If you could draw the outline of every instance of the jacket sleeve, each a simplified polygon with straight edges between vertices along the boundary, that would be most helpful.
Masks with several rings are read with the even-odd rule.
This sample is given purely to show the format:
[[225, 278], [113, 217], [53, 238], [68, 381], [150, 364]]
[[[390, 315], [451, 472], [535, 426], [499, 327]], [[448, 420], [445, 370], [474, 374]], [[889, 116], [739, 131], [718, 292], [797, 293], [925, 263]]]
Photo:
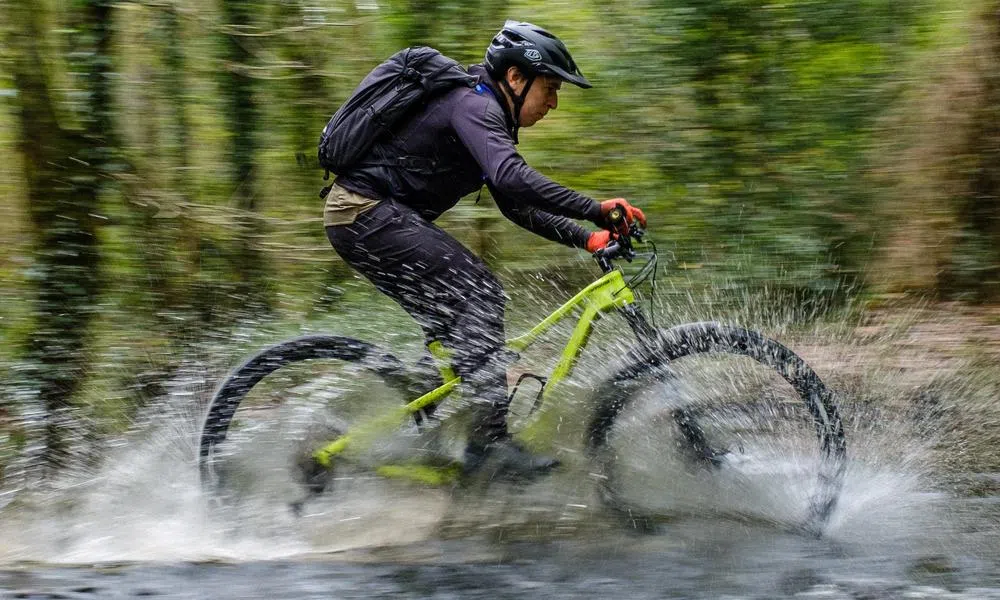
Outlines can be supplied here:
[[502, 109], [492, 96], [482, 95], [470, 91], [457, 102], [451, 116], [451, 124], [458, 137], [479, 165], [492, 188], [501, 196], [526, 204], [551, 214], [576, 219], [585, 219], [597, 222], [600, 217], [600, 205], [592, 199], [556, 183], [529, 167], [516, 150], [512, 138], [505, 125]]
[[590, 233], [578, 224], [567, 218], [549, 213], [529, 205], [512, 201], [492, 186], [489, 187], [499, 209], [504, 216], [519, 226], [547, 239], [570, 247], [585, 248]]

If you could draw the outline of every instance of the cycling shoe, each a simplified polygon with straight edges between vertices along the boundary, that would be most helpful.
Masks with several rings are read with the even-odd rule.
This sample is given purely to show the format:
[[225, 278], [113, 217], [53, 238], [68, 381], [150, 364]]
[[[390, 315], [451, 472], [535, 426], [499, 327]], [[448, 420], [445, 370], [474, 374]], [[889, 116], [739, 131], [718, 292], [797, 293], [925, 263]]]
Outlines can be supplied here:
[[483, 445], [471, 443], [466, 447], [463, 464], [463, 475], [470, 476], [486, 475], [488, 479], [527, 480], [550, 472], [560, 465], [560, 461], [552, 457], [532, 453], [510, 438], [505, 438]]

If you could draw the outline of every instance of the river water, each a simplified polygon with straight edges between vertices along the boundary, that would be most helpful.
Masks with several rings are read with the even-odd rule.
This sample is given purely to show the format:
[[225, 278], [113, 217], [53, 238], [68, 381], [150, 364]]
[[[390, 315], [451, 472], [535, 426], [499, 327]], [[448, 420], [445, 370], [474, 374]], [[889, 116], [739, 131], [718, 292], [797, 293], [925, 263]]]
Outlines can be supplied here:
[[[321, 499], [298, 519], [280, 506], [258, 506], [252, 513], [222, 514], [209, 510], [198, 483], [194, 449], [203, 406], [178, 392], [136, 435], [109, 445], [107, 461], [45, 489], [27, 493], [0, 511], [0, 598], [127, 598], [142, 597], [207, 599], [412, 598], [679, 598], [768, 599], [774, 598], [889, 599], [903, 598], [1000, 599], [1000, 475], [994, 472], [995, 387], [955, 371], [928, 386], [887, 367], [851, 378], [828, 377], [843, 398], [851, 458], [839, 504], [821, 538], [803, 535], [792, 528], [813, 483], [769, 476], [751, 485], [706, 484], [703, 471], [689, 477], [669, 468], [670, 455], [632, 448], [636, 462], [659, 467], [643, 489], [674, 510], [654, 528], [639, 530], [602, 508], [583, 467], [528, 486], [493, 486], [487, 492], [384, 484], [371, 485], [350, 508]], [[936, 390], [922, 420], [905, 410], [915, 388]], [[849, 347], [840, 356], [806, 357], [833, 372], [857, 358]]]
[[328, 554], [308, 554], [271, 560], [159, 561], [142, 560], [93, 564], [11, 564], [0, 570], [0, 598], [132, 598], [136, 597], [241, 599], [246, 598], [522, 598], [593, 598], [613, 596], [640, 598], [811, 598], [849, 599], [932, 598], [971, 599], [1000, 598], [1000, 585], [991, 536], [981, 537], [971, 531], [947, 541], [932, 533], [890, 543], [877, 539], [885, 532], [873, 531], [871, 538], [815, 540], [750, 526], [693, 519], [671, 525], [654, 535], [607, 534], [587, 539], [500, 542], [495, 539], [427, 540], [417, 544], [374, 550]]
[[852, 467], [837, 511], [822, 538], [802, 535], [777, 522], [758, 522], [689, 510], [642, 532], [588, 502], [571, 477], [521, 488], [497, 489], [483, 495], [450, 490], [376, 489], [369, 498], [374, 518], [364, 521], [341, 518], [333, 507], [317, 503], [307, 515], [296, 520], [280, 510], [256, 519], [226, 519], [207, 512], [189, 463], [163, 469], [163, 447], [131, 453], [132, 459], [77, 485], [47, 492], [43, 499], [8, 510], [0, 530], [0, 598], [130, 598], [139, 597], [237, 599], [254, 598], [601, 598], [605, 597], [762, 599], [771, 598], [887, 599], [892, 598], [1000, 599], [1000, 503], [997, 496], [967, 490], [994, 490], [997, 478], [986, 475], [958, 481], [959, 493], [917, 474], [888, 469]]

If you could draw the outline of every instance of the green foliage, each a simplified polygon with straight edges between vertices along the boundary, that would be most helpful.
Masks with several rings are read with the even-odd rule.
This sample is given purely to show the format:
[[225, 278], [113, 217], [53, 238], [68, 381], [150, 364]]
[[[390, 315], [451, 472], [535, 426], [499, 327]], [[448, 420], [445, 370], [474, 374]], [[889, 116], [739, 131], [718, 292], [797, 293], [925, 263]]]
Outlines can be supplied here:
[[[67, 299], [99, 294], [96, 310], [100, 315], [87, 352], [111, 357], [111, 346], [149, 353], [150, 361], [123, 361], [127, 371], [170, 372], [189, 343], [259, 318], [293, 321], [343, 309], [373, 293], [336, 259], [322, 231], [315, 143], [326, 120], [371, 67], [405, 44], [432, 44], [464, 63], [478, 62], [495, 30], [509, 17], [532, 20], [562, 36], [595, 89], [563, 89], [558, 111], [522, 135], [522, 151], [530, 163], [556, 180], [599, 198], [624, 196], [644, 207], [654, 236], [681, 264], [695, 268], [676, 278], [690, 285], [785, 288], [790, 297], [828, 293], [867, 271], [884, 225], [884, 187], [872, 183], [873, 157], [887, 144], [906, 145], [886, 116], [908, 109], [903, 91], [926, 75], [915, 57], [936, 47], [935, 36], [961, 27], [942, 28], [955, 0], [850, 0], [767, 2], [759, 0], [637, 0], [540, 3], [521, 0], [243, 1], [90, 2], [49, 0], [41, 17], [48, 28], [39, 41], [55, 114], [62, 128], [85, 135], [79, 159], [93, 166], [71, 184], [101, 187], [94, 233], [100, 274], [79, 276]], [[0, 262], [0, 273], [17, 293], [0, 328], [0, 339], [29, 338], [27, 317], [40, 307], [25, 274], [44, 272], [48, 248], [31, 255], [24, 235], [30, 206], [13, 128], [16, 102], [5, 100], [0, 117], [0, 188], [8, 200], [0, 233], [11, 257]], [[485, 194], [479, 206], [467, 200], [440, 222], [502, 272], [589, 268], [577, 252], [553, 245], [541, 253], [536, 239], [501, 219]], [[962, 289], [997, 262], [994, 231], [965, 228], [956, 247], [953, 285]], [[8, 13], [5, 31], [23, 30], [20, 13]], [[991, 157], [987, 135], [969, 153]], [[80, 19], [82, 14], [105, 15], [104, 21]]]

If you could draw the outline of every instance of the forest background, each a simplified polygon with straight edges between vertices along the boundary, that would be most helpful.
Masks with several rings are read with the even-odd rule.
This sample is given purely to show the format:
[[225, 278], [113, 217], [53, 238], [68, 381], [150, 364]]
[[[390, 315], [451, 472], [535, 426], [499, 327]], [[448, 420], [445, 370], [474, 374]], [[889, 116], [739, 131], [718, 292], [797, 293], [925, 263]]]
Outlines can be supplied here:
[[[535, 2], [516, 0], [1, 0], [0, 15], [0, 435], [8, 452], [27, 443], [25, 420], [41, 423], [45, 452], [56, 463], [76, 439], [96, 439], [127, 422], [193, 357], [207, 357], [223, 369], [258, 340], [249, 331], [331, 330], [361, 315], [386, 328], [416, 329], [337, 259], [322, 233], [316, 144], [321, 128], [366, 72], [405, 45], [429, 44], [467, 65], [481, 61], [485, 46], [506, 18], [524, 19], [551, 29], [566, 42], [594, 89], [563, 88], [559, 109], [522, 136], [521, 152], [542, 173], [596, 198], [627, 197], [647, 212], [652, 236], [669, 262], [661, 283], [690, 298], [704, 290], [737, 303], [759, 295], [789, 303], [877, 302], [902, 296], [987, 304], [1000, 298], [1000, 7], [996, 0], [586, 0]], [[584, 253], [540, 241], [504, 220], [486, 194], [465, 199], [439, 222], [497, 269], [516, 295], [530, 280], [561, 281], [555, 302], [595, 272]], [[213, 358], [205, 344], [233, 341], [240, 349]]]

